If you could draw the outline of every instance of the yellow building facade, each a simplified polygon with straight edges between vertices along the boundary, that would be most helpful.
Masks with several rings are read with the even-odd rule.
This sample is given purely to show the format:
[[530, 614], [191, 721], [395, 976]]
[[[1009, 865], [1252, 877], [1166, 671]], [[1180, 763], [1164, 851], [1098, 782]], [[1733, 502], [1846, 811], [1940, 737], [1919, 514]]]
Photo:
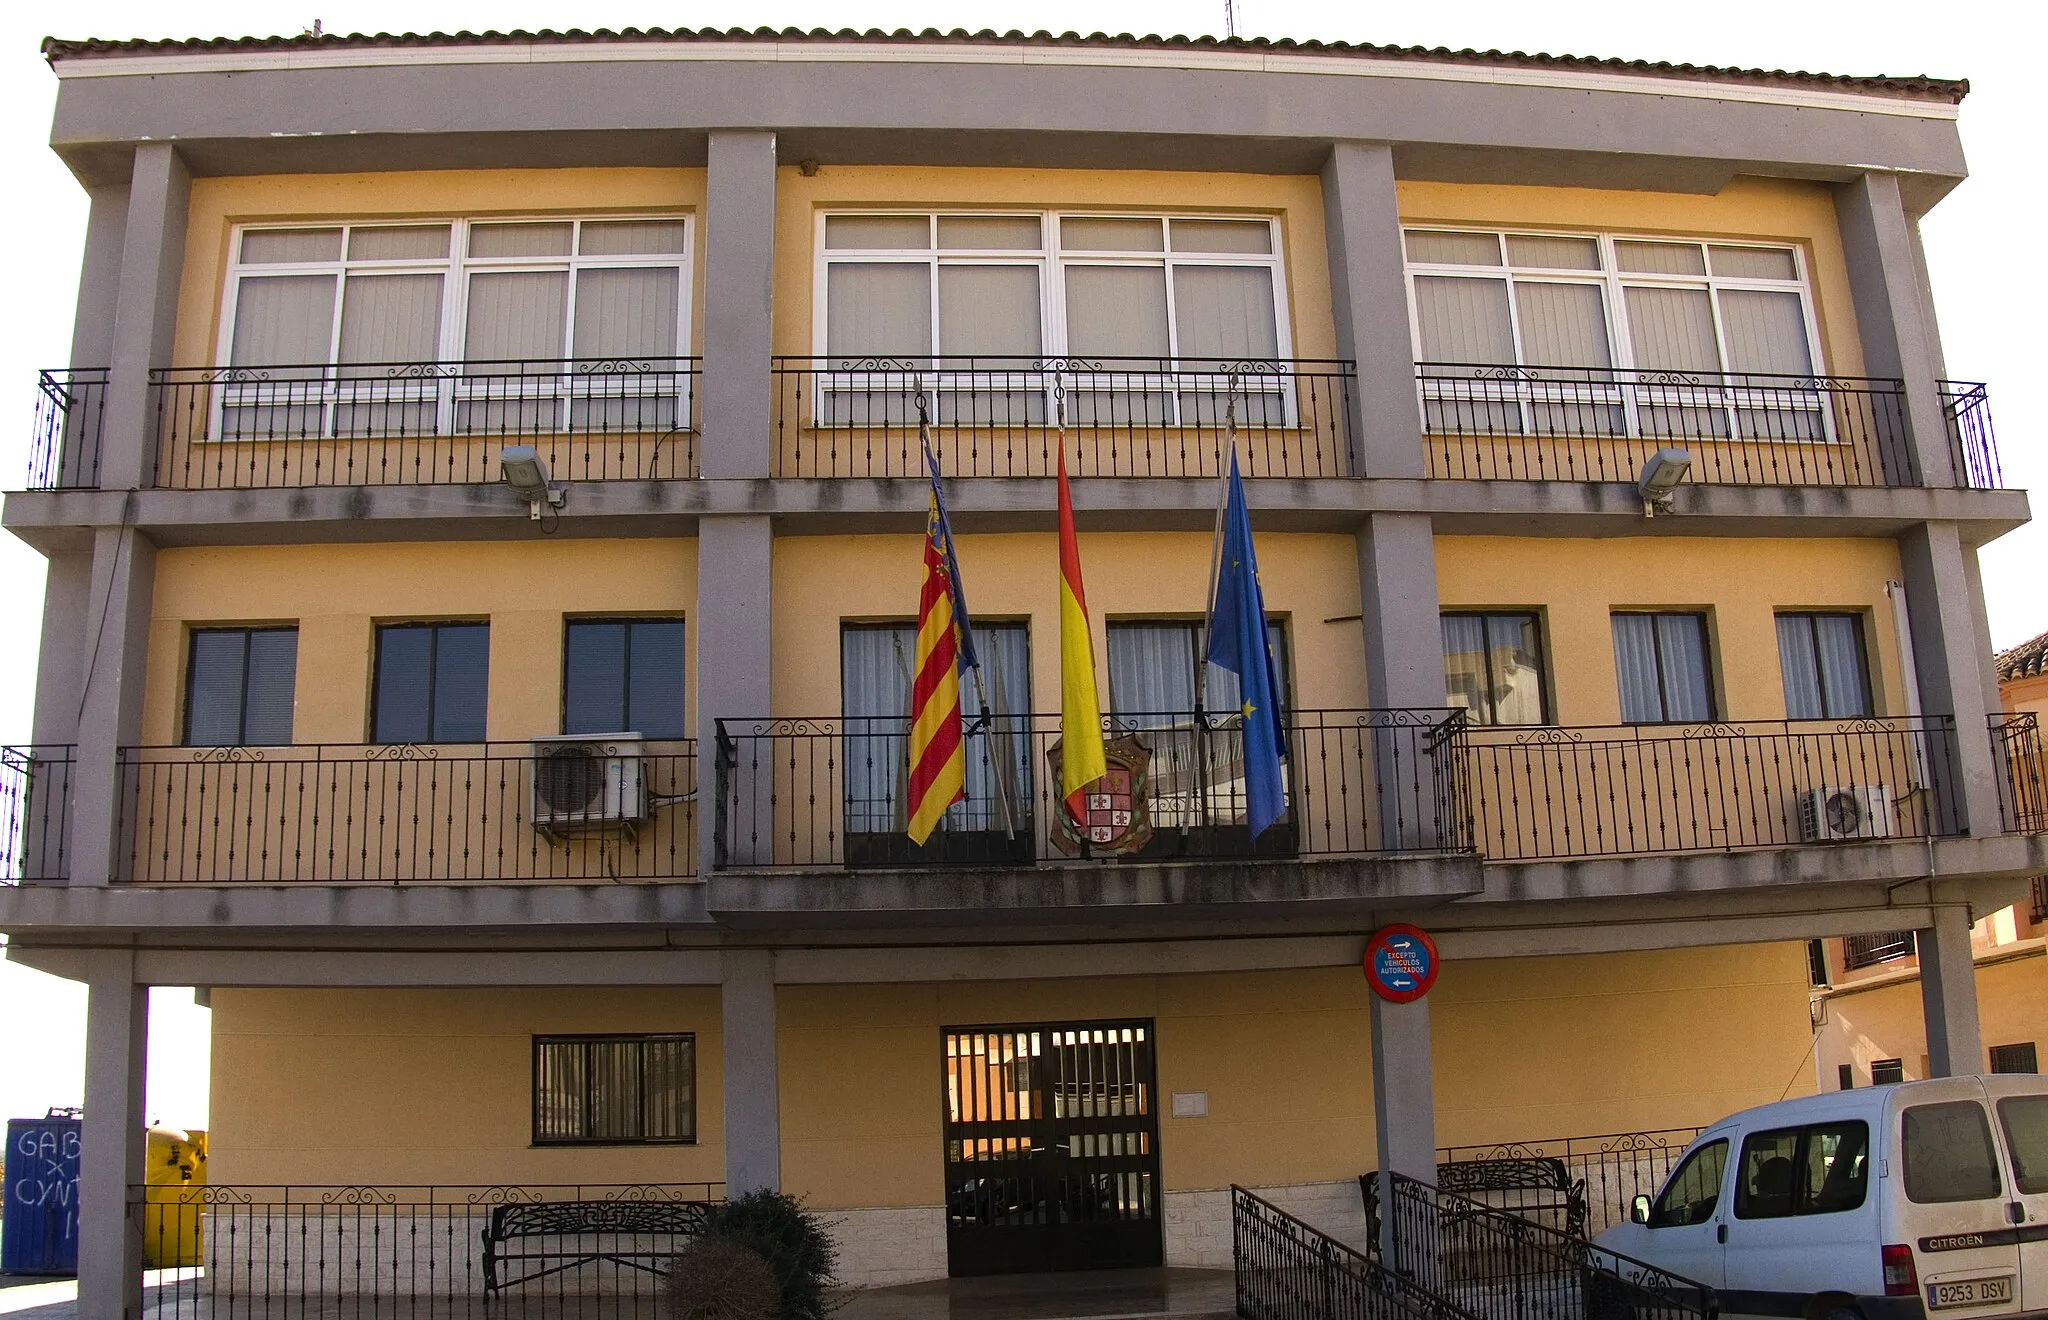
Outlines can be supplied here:
[[[1917, 222], [1962, 175], [1951, 83], [1570, 72], [1555, 87], [1509, 64], [1321, 47], [1285, 70], [1101, 42], [795, 39], [768, 46], [612, 37], [526, 49], [524, 71], [454, 38], [415, 58], [370, 37], [321, 46], [338, 64], [299, 68], [290, 40], [222, 51], [54, 42], [62, 152], [94, 197], [72, 367], [47, 374], [37, 462], [5, 521], [51, 559], [34, 743], [6, 763], [23, 827], [0, 908], [11, 957], [90, 984], [89, 1197], [137, 1183], [119, 1137], [147, 985], [204, 985], [214, 1017], [210, 1184], [345, 1242], [304, 1188], [360, 1188], [401, 1223], [491, 1242], [516, 1204], [691, 1203], [779, 1188], [830, 1214], [849, 1283], [1114, 1266], [1230, 1264], [1230, 1188], [1247, 1186], [1354, 1246], [1369, 1233], [1359, 1174], [1417, 1175], [1510, 1143], [1661, 1151], [1732, 1110], [1836, 1085], [1836, 1053], [1868, 1070], [1873, 1004], [1922, 1034], [1909, 1075], [1983, 1071], [2027, 937], [1972, 964], [1970, 916], [2008, 904], [2048, 862], [2036, 725], [1995, 698], [1975, 548], [2027, 519], [2026, 496], [2000, 485], [1984, 388], [1941, 378]], [[973, 623], [963, 798], [927, 843], [904, 833], [919, 572], [935, 485], [944, 492]], [[1255, 838], [1239, 681], [1206, 652], [1223, 471], [1239, 459], [1281, 702], [1283, 820]], [[1064, 729], [1055, 480], [1070, 471], [1103, 729]], [[1931, 992], [1840, 980], [1817, 1001], [1813, 949], [1917, 930]], [[1101, 833], [1077, 838], [1048, 759], [1077, 736], [1119, 738], [1135, 784], [1100, 783]], [[80, 1313], [115, 1320], [138, 1277], [118, 1224], [88, 1223]], [[1375, 992], [1368, 942], [1394, 926], [1426, 930], [1442, 972], [1419, 998]], [[215, 1292], [265, 1296], [288, 1283], [244, 1260]], [[1616, 142], [1569, 108], [1590, 95], [1624, 125]], [[1600, 1175], [1598, 1217], [1614, 1218], [1636, 1188]]]

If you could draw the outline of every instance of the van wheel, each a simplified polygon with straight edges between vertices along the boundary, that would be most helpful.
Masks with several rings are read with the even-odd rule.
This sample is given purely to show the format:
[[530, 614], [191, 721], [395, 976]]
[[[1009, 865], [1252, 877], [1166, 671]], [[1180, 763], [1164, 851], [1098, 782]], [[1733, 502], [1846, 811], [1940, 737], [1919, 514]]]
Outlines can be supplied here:
[[1587, 1279], [1584, 1295], [1586, 1320], [1636, 1320], [1636, 1313], [1623, 1282], [1612, 1274], [1597, 1272]]

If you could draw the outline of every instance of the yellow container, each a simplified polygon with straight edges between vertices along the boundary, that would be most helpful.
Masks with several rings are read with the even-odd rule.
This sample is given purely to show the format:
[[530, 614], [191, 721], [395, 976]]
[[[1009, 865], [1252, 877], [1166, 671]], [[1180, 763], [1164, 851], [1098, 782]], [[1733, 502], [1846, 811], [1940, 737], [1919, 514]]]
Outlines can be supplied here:
[[203, 1188], [206, 1184], [205, 1169], [206, 1134], [152, 1126], [147, 1133], [143, 1219], [143, 1254], [146, 1269], [193, 1267], [202, 1263]]

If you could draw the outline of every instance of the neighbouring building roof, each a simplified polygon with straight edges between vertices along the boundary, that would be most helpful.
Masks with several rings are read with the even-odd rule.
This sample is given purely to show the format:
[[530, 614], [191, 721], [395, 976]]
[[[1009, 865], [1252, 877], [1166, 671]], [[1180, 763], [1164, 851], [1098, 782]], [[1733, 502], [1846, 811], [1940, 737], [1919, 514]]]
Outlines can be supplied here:
[[2002, 683], [2048, 675], [2048, 632], [2045, 632], [2015, 647], [1997, 654], [1994, 659], [1998, 677]]
[[670, 42], [789, 42], [1061, 47], [1144, 50], [1192, 50], [1344, 56], [1438, 64], [1649, 76], [1695, 81], [1732, 82], [1901, 96], [1957, 103], [1970, 91], [1968, 81], [1924, 76], [1853, 76], [1801, 71], [1742, 69], [1654, 61], [1516, 52], [1461, 50], [1311, 40], [1063, 33], [980, 30], [780, 29], [716, 29], [622, 29], [350, 34], [166, 39], [45, 39], [41, 50], [52, 63], [65, 59], [133, 54], [210, 53], [487, 45]]

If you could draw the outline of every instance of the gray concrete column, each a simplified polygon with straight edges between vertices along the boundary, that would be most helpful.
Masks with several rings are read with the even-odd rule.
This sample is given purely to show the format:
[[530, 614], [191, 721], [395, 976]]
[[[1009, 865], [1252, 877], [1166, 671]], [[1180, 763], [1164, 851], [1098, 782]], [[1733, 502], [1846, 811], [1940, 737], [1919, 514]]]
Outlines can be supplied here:
[[1934, 907], [1934, 925], [1916, 931], [1916, 937], [1930, 1075], [1940, 1077], [1977, 1074], [1986, 1068], [1980, 1023], [1968, 908], [1959, 903], [1947, 903]]
[[92, 596], [92, 553], [84, 551], [53, 552], [48, 558], [33, 724], [33, 741], [40, 745], [68, 745], [76, 742], [81, 709], [81, 688], [85, 672], [86, 621]]
[[124, 183], [90, 187], [88, 220], [69, 364], [76, 366], [105, 367], [112, 362], [114, 326], [128, 225], [130, 184]]
[[1356, 362], [1357, 379], [1349, 414], [1351, 475], [1377, 477], [1418, 477], [1425, 474], [1422, 425], [1405, 288], [1405, 266], [1391, 147], [1377, 143], [1341, 142], [1334, 145], [1321, 173], [1338, 356]]
[[89, 955], [86, 1062], [79, 1187], [78, 1320], [137, 1320], [141, 1315], [141, 1234], [128, 1215], [129, 1188], [142, 1184], [144, 1173], [147, 988], [134, 982], [132, 953], [124, 950], [93, 950]]
[[1951, 452], [1947, 423], [1938, 388], [1941, 355], [1930, 313], [1932, 303], [1924, 284], [1915, 223], [1905, 210], [1896, 174], [1869, 171], [1834, 189], [1838, 224], [1845, 251], [1866, 375], [1904, 381], [1906, 436], [1880, 447], [1886, 478], [1893, 484], [1955, 485], [1958, 476]]
[[[772, 709], [770, 595], [774, 541], [770, 518], [756, 515], [720, 515], [699, 519], [696, 642], [699, 834], [699, 876], [712, 874], [721, 834], [730, 865], [769, 860], [776, 834], [771, 796], [774, 755], [765, 731]], [[718, 720], [724, 719], [737, 737], [721, 780]], [[761, 737], [743, 737], [758, 728]]]
[[772, 440], [771, 306], [774, 256], [776, 139], [771, 131], [720, 131], [709, 134], [704, 275], [704, 343], [702, 348], [700, 470], [705, 478], [764, 478], [770, 475]]
[[96, 530], [85, 614], [79, 648], [81, 659], [74, 760], [70, 789], [70, 883], [92, 885], [118, 880], [125, 855], [121, 845], [120, 798], [123, 788], [117, 750], [139, 742], [153, 588], [155, 545], [139, 532], [128, 527], [104, 527]]
[[776, 997], [773, 954], [766, 950], [729, 950], [723, 953], [722, 1018], [725, 1147], [727, 1194], [734, 1197], [758, 1189], [780, 1191], [779, 1109]]
[[[1379, 711], [1441, 708], [1446, 704], [1433, 529], [1428, 515], [1400, 513], [1369, 514], [1356, 533], [1368, 705]], [[1454, 822], [1441, 818], [1430, 763], [1424, 754], [1427, 734], [1411, 722], [1398, 722], [1375, 727], [1375, 758], [1378, 771], [1377, 799], [1382, 848], [1423, 849], [1437, 846]]]
[[155, 409], [149, 382], [150, 369], [170, 365], [187, 230], [190, 176], [175, 148], [167, 143], [145, 143], [136, 148], [126, 212], [120, 276], [114, 302], [99, 484], [106, 489], [133, 489], [149, 485], [154, 474]]
[[1952, 755], [1934, 754], [1931, 767], [1940, 787], [1934, 801], [1937, 829], [1986, 837], [2000, 832], [2000, 774], [1992, 755], [1987, 718], [1996, 707], [1986, 696], [1995, 692], [1995, 680], [1986, 674], [1991, 656], [1988, 640], [1980, 630], [1982, 611], [1971, 589], [1982, 590], [1972, 566], [1976, 551], [1963, 544], [1954, 523], [1923, 523], [1898, 538], [1923, 714], [1953, 717], [1955, 738]]
[[1397, 1243], [1390, 1171], [1434, 1186], [1437, 1180], [1431, 1043], [1428, 998], [1397, 1005], [1372, 994], [1370, 1015], [1377, 1165], [1382, 1174], [1379, 1182], [1381, 1250], [1385, 1259], [1412, 1267]]

